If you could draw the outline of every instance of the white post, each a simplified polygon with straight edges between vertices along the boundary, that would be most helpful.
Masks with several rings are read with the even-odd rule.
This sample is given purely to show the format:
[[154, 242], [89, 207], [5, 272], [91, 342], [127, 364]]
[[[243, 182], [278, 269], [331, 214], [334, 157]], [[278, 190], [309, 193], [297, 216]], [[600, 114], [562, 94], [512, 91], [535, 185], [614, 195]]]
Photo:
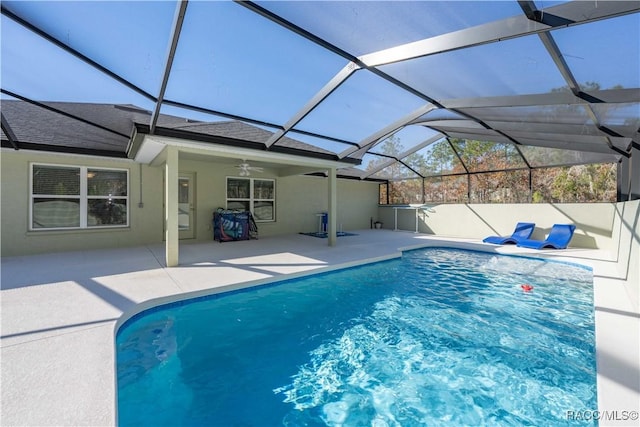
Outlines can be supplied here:
[[398, 231], [397, 222], [398, 212], [398, 208], [396, 207], [394, 207], [394, 231]]
[[337, 218], [337, 172], [335, 168], [333, 168], [328, 170], [328, 227], [327, 231], [328, 233], [328, 246], [335, 246], [337, 242], [337, 234], [336, 230]]
[[165, 165], [165, 246], [166, 263], [167, 267], [173, 267], [179, 265], [179, 238], [178, 215], [178, 171], [179, 167], [178, 154], [178, 149], [173, 146], [166, 146], [167, 153]]

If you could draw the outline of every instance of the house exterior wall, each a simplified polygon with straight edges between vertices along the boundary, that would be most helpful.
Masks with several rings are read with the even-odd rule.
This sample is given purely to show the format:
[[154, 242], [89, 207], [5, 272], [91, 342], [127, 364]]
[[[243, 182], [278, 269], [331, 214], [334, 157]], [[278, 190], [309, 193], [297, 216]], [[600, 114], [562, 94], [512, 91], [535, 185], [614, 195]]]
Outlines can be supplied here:
[[[554, 223], [574, 223], [577, 228], [569, 246], [577, 247], [612, 250], [612, 234], [616, 203], [541, 204], [450, 204], [432, 205], [430, 211], [419, 214], [419, 232], [445, 236], [483, 239], [490, 235], [510, 235], [518, 221], [533, 222], [537, 225], [531, 238], [543, 240]], [[398, 210], [398, 230], [415, 230], [415, 210]], [[394, 208], [381, 205], [378, 216], [384, 224], [384, 228], [394, 229]]]
[[[163, 242], [163, 168], [138, 164], [130, 160], [113, 159], [23, 151], [1, 150], [1, 182], [0, 239], [2, 256], [7, 256], [76, 250], [156, 244]], [[29, 196], [29, 162], [128, 169], [129, 175], [130, 227], [85, 230], [28, 231]], [[542, 239], [553, 223], [573, 223], [578, 226], [570, 246], [614, 250], [614, 242], [618, 241], [617, 231], [623, 214], [627, 216], [630, 208], [621, 211], [626, 204], [604, 203], [585, 204], [448, 204], [436, 205], [419, 215], [419, 232], [439, 235], [480, 239], [490, 235], [509, 235], [517, 221], [530, 221], [538, 224], [532, 238]], [[255, 173], [252, 177], [276, 179], [276, 222], [258, 223], [260, 236], [271, 236], [318, 230], [318, 219], [316, 213], [328, 211], [328, 182], [326, 178], [309, 176], [278, 177], [275, 171], [266, 170], [262, 173]], [[218, 207], [225, 207], [226, 199], [225, 188], [227, 176], [238, 176], [234, 165], [184, 159], [180, 161], [179, 171], [195, 174], [195, 241], [212, 241], [212, 214]], [[378, 206], [378, 184], [374, 183], [339, 179], [338, 184], [338, 207], [337, 226], [345, 231], [369, 228], [371, 218], [382, 221], [387, 229], [394, 228], [394, 209], [388, 206]], [[415, 210], [398, 210], [398, 229], [415, 231]]]
[[[132, 246], [162, 243], [164, 218], [163, 197], [164, 187], [162, 167], [142, 165], [129, 160], [98, 158], [91, 156], [66, 155], [26, 151], [2, 150], [0, 157], [1, 187], [0, 233], [1, 255], [8, 256], [65, 251]], [[42, 231], [29, 231], [29, 162], [125, 169], [129, 170], [129, 227], [97, 229]], [[268, 236], [316, 231], [318, 227], [316, 213], [326, 211], [328, 207], [328, 179], [320, 177], [302, 176], [278, 177], [274, 171], [252, 174], [258, 178], [271, 178], [276, 180], [276, 222], [258, 223], [259, 236]], [[191, 172], [195, 175], [195, 241], [208, 241], [213, 239], [212, 222], [213, 211], [226, 205], [226, 176], [237, 176], [237, 169], [232, 165], [212, 162], [180, 159], [179, 168], [181, 173]], [[378, 185], [374, 183], [338, 179], [338, 225], [342, 224], [344, 231], [369, 228], [370, 218], [377, 215]]]
[[[306, 176], [296, 176], [280, 177], [274, 172], [265, 168], [264, 172], [251, 174], [252, 178], [276, 179], [276, 222], [258, 222], [259, 236], [270, 236], [318, 231], [318, 218], [315, 214], [328, 211], [328, 180], [322, 177]], [[217, 208], [226, 208], [226, 177], [238, 177], [235, 165], [213, 163], [208, 161], [180, 160], [180, 172], [196, 174], [196, 239], [200, 241], [212, 240], [212, 215]], [[374, 183], [339, 179], [337, 192], [338, 206], [337, 222], [345, 231], [369, 228], [370, 218], [377, 216], [378, 184]]]
[[[162, 242], [163, 237], [162, 226], [163, 222], [162, 205], [162, 169], [142, 166], [129, 160], [98, 158], [88, 156], [66, 155], [35, 152], [2, 150], [1, 155], [1, 237], [1, 255], [6, 256], [76, 250], [131, 246]], [[115, 228], [72, 230], [29, 231], [29, 166], [31, 162], [40, 163], [125, 169], [129, 170], [129, 228]], [[137, 207], [143, 195], [144, 208]], [[141, 175], [143, 184], [141, 193], [140, 181]], [[160, 196], [153, 197], [151, 193], [156, 193]]]

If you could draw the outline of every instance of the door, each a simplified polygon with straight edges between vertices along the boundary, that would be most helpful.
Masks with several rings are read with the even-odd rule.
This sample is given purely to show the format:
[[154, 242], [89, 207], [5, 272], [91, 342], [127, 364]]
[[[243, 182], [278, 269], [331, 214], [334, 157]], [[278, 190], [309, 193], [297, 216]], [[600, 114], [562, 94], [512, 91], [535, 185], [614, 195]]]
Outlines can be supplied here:
[[178, 215], [179, 237], [181, 239], [190, 239], [195, 238], [195, 216], [194, 201], [195, 175], [192, 173], [179, 173], [178, 192]]

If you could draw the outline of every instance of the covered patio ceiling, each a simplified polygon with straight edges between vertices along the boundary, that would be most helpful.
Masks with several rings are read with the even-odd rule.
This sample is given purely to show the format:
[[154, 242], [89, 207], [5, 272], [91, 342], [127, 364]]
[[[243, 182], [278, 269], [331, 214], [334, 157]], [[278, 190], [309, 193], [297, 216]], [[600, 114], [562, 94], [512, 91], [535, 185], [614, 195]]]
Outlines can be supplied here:
[[[630, 155], [640, 142], [640, 2], [636, 1], [542, 1], [298, 2], [159, 1], [141, 2], [60, 2], [2, 1], [2, 144], [16, 149], [46, 146], [46, 150], [135, 157], [132, 134], [182, 138], [258, 151], [310, 157], [343, 163], [342, 175], [362, 179], [387, 179], [385, 168], [400, 161], [416, 178], [425, 175], [402, 160], [416, 153], [428, 157], [435, 144], [460, 139], [489, 141], [514, 147], [525, 167], [596, 162], [615, 162]], [[47, 145], [22, 128], [37, 125], [24, 117], [24, 107], [7, 106], [17, 100], [52, 116], [77, 121], [117, 140], [105, 146], [99, 135], [89, 142], [73, 137]], [[131, 114], [105, 118], [94, 106], [109, 103]], [[399, 153], [383, 149], [390, 138], [399, 143]]]

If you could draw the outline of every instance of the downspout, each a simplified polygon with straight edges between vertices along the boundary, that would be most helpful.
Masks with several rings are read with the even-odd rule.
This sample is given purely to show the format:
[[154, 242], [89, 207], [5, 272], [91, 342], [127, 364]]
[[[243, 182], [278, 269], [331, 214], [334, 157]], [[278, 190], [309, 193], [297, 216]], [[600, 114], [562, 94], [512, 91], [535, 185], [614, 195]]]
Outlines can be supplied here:
[[139, 209], [144, 207], [143, 200], [143, 187], [142, 168], [142, 163], [139, 163], [139, 201], [138, 205]]

